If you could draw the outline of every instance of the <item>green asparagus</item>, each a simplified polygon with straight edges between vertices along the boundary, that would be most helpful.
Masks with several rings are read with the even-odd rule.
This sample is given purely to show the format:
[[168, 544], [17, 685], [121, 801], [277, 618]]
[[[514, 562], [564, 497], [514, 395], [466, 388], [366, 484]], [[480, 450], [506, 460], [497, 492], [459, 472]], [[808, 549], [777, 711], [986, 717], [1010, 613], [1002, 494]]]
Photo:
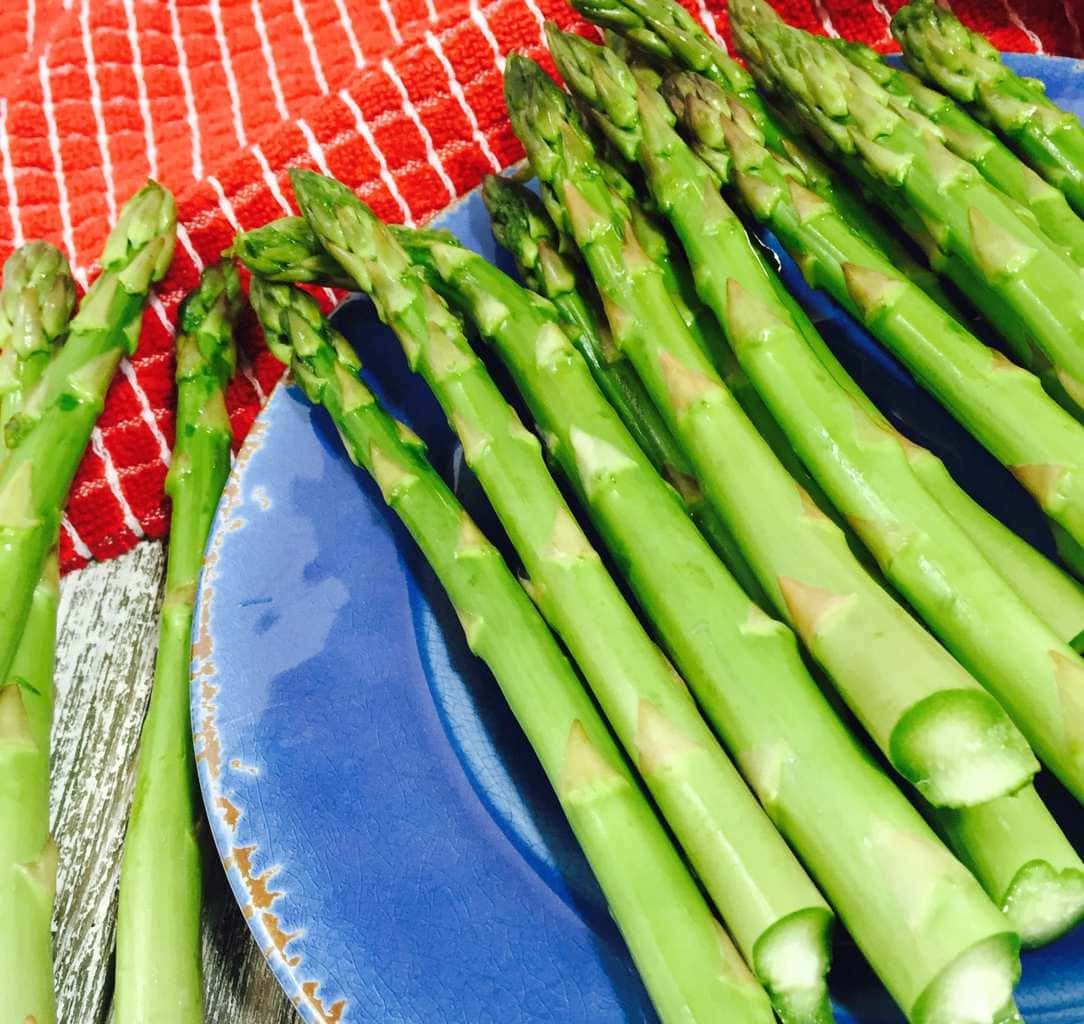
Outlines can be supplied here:
[[839, 207], [847, 220], [871, 243], [884, 249], [905, 273], [951, 313], [955, 306], [942, 289], [936, 275], [915, 258], [856, 195], [798, 141], [793, 132], [763, 103], [748, 72], [728, 55], [676, 0], [572, 0], [577, 10], [590, 20], [620, 34], [652, 57], [702, 74], [742, 102], [772, 150], [799, 162], [807, 169], [814, 192]]
[[837, 39], [832, 41], [850, 61], [860, 66], [891, 94], [894, 108], [904, 107], [930, 119], [930, 128], [953, 153], [971, 163], [990, 182], [1031, 212], [1041, 229], [1052, 241], [1066, 249], [1078, 263], [1084, 264], [1084, 220], [1074, 212], [1062, 192], [1042, 179], [1033, 169], [1021, 160], [987, 128], [976, 121], [949, 97], [925, 86], [914, 75], [886, 63], [877, 52], [860, 43]]
[[[485, 271], [484, 265], [457, 263], [457, 250], [449, 250], [447, 275], [506, 359], [565, 470], [583, 496], [645, 610], [774, 821], [803, 858], [901, 1004], [913, 1012], [915, 1021], [935, 1020], [948, 997], [982, 961], [999, 980], [988, 994], [1007, 1008], [1014, 971], [1011, 948], [972, 879], [932, 840], [908, 803], [860, 751], [805, 670], [791, 634], [752, 605], [689, 524], [594, 385], [586, 365], [568, 348], [564, 359], [543, 370], [536, 362], [539, 340], [550, 325], [530, 320], [514, 289], [498, 291], [492, 277], [473, 281], [468, 271]], [[613, 263], [619, 274], [648, 266], [655, 291], [645, 299], [669, 311], [663, 329], [673, 323], [692, 351], [697, 351], [662, 287], [657, 270], [638, 249], [635, 264]], [[901, 952], [899, 930], [886, 925], [902, 908], [906, 892], [919, 895], [924, 909]], [[507, 86], [514, 111], [527, 69], [519, 56], [509, 58]], [[780, 949], [777, 969], [801, 976], [802, 965]], [[896, 837], [924, 852], [921, 858], [895, 857]], [[788, 500], [775, 505], [771, 519], [801, 503], [792, 482]], [[508, 315], [483, 317], [490, 295], [498, 295]], [[960, 899], [969, 909], [947, 910]], [[955, 931], [966, 920], [969, 935]]]
[[[736, 216], [719, 197], [709, 172], [672, 128], [673, 116], [659, 95], [642, 89], [627, 72], [583, 97], [623, 121], [624, 132], [640, 131], [639, 156], [658, 206], [669, 215], [697, 272], [702, 295], [723, 323], [740, 362], [806, 464], [870, 550], [884, 572], [943, 642], [1004, 706], [1040, 756], [1071, 791], [1084, 801], [1084, 719], [1076, 713], [1077, 702], [1084, 701], [1084, 662], [1014, 591], [914, 475], [897, 433], [863, 395], [820, 340], [815, 351], [798, 328], [793, 308], [778, 300], [778, 283], [752, 246]], [[568, 50], [554, 54], [562, 70], [573, 47], [581, 69], [597, 61], [600, 76], [614, 68], [615, 57], [604, 64], [595, 45], [579, 37], [567, 37]], [[636, 116], [630, 117], [628, 104], [609, 101], [621, 86], [639, 103]], [[825, 666], [838, 682], [842, 668]]]
[[[484, 537], [425, 458], [422, 444], [406, 427], [388, 418], [356, 374], [359, 364], [345, 341], [327, 326], [314, 302], [298, 289], [254, 279], [251, 296], [273, 352], [289, 364], [308, 397], [327, 408], [351, 458], [370, 472], [391, 507], [407, 526], [443, 584], [459, 616], [470, 648], [488, 664], [542, 765], [598, 879], [663, 1022], [717, 1021], [720, 1015], [739, 1024], [770, 1021], [768, 1001], [710, 911], [630, 773], [596, 710], [540, 617], [494, 547]], [[417, 307], [418, 279], [394, 266], [372, 264], [358, 276], [379, 287], [382, 313], [400, 325], [416, 316], [423, 335], [429, 325], [439, 337], [448, 314], [427, 325], [425, 318], [436, 310]], [[341, 225], [332, 210], [328, 221], [337, 235]], [[395, 246], [384, 232], [377, 232], [381, 244]], [[342, 260], [347, 267], [361, 269], [358, 260]], [[569, 521], [568, 539], [574, 539], [575, 525]], [[344, 216], [343, 230], [357, 218]], [[444, 348], [454, 362], [457, 348]]]
[[[49, 736], [53, 710], [53, 670], [58, 592], [56, 551], [47, 557], [10, 670], [0, 685], [0, 922], [0, 962], [7, 966], [0, 976], [0, 1005], [8, 1007], [16, 1020], [52, 1024], [55, 1020], [52, 962], [51, 921], [55, 888], [56, 849], [49, 833]], [[66, 330], [74, 301], [74, 284], [66, 258], [54, 247], [36, 241], [19, 249], [6, 261], [0, 300], [0, 438], [6, 421], [18, 411], [25, 393], [39, 380], [55, 345]], [[0, 440], [0, 467], [8, 453]]]
[[970, 868], [1005, 914], [1026, 947], [1038, 947], [1060, 937], [1084, 919], [1084, 864], [1032, 786], [1026, 786], [1017, 793], [971, 809], [932, 811], [933, 821], [962, 861]]
[[[689, 528], [675, 524], [672, 503], [585, 375], [583, 364], [570, 354], [565, 365], [541, 373], [533, 357], [554, 316], [479, 255], [439, 244], [424, 244], [410, 251], [420, 254], [451, 301], [474, 322], [498, 350], [552, 446], [554, 455], [590, 510], [600, 533], [607, 538], [620, 562], [647, 579], [671, 581], [682, 576], [680, 565], [709, 566], [710, 555], [687, 550], [682, 542]], [[1084, 913], [1084, 867], [1033, 789], [1029, 787], [1019, 793], [970, 810], [946, 811], [940, 821], [962, 860], [973, 866], [980, 880], [1030, 946], [1045, 943], [1070, 929]], [[607, 504], [592, 487], [583, 470], [603, 444], [610, 447], [609, 461], [628, 460], [611, 486], [622, 489], [620, 504]], [[666, 536], [673, 561], [639, 567], [632, 552], [643, 549], [642, 536]], [[690, 675], [698, 700], [713, 715], [714, 691]], [[647, 608], [658, 608], [658, 595], [629, 578]], [[718, 683], [726, 691], [736, 688], [742, 665], [732, 663], [734, 678]]]
[[1038, 359], [1049, 361], [1062, 388], [1077, 406], [1084, 406], [1084, 295], [1078, 287], [1080, 267], [1040, 231], [1032, 218], [1021, 217], [1017, 204], [983, 178], [973, 166], [955, 155], [933, 134], [892, 108], [891, 97], [868, 73], [827, 42], [787, 26], [760, 0], [736, 0], [732, 8], [733, 23], [747, 55], [818, 131], [912, 208], [936, 247], [969, 267], [980, 286], [996, 294], [1027, 330]]
[[[568, 648], [705, 885], [742, 950], [751, 954], [758, 942], [811, 946], [810, 957], [819, 955], [823, 993], [828, 909], [722, 750], [683, 687], [675, 687], [673, 673], [584, 536], [546, 468], [537, 438], [527, 432], [463, 337], [456, 320], [383, 225], [344, 185], [310, 173], [293, 173], [298, 203], [328, 250], [374, 300], [398, 336], [412, 366], [429, 384], [462, 442], [466, 461], [478, 478], [523, 561], [536, 603]], [[545, 363], [564, 360], [572, 345], [550, 314], [550, 331], [536, 357]]]
[[272, 282], [316, 283], [321, 285], [351, 290], [354, 286], [352, 281], [322, 248], [304, 218], [288, 216], [270, 222], [250, 231], [238, 233], [228, 254], [236, 257], [251, 271]]
[[0, 573], [10, 597], [0, 604], [0, 678], [7, 678], [48, 550], [55, 543], [63, 504], [111, 380], [122, 356], [137, 345], [143, 307], [151, 284], [163, 278], [171, 260], [175, 239], [175, 205], [169, 192], [152, 182], [139, 191], [125, 206], [103, 249], [102, 273], [84, 297], [71, 326], [67, 342], [49, 364], [37, 385], [29, 391], [22, 408], [7, 424], [8, 443], [16, 445], [0, 474]]
[[119, 1024], [139, 1024], [151, 1020], [165, 1024], [199, 1024], [203, 1019], [200, 939], [201, 867], [196, 828], [198, 809], [188, 698], [192, 613], [204, 548], [230, 467], [231, 430], [223, 396], [236, 364], [233, 330], [242, 302], [239, 277], [231, 262], [209, 266], [180, 309], [177, 342], [177, 396], [176, 439], [165, 489], [172, 501], [168, 562], [153, 691], [141, 739], [133, 803], [125, 840], [119, 891], [114, 1017]]
[[688, 512], [743, 588], [763, 607], [768, 607], [767, 598], [728, 530], [707, 501], [681, 449], [655, 407], [627, 358], [618, 351], [600, 317], [597, 298], [572, 254], [562, 253], [557, 229], [537, 197], [524, 186], [501, 176], [486, 177], [482, 192], [496, 238], [515, 258], [517, 269], [530, 288], [553, 302], [565, 331], [590, 368], [595, 381], [657, 471], [677, 490]]
[[[683, 73], [669, 78], [664, 91], [700, 155], [725, 182], [735, 186], [752, 216], [770, 226], [799, 264], [811, 286], [822, 287], [870, 329], [917, 377], [1004, 464], [1017, 471], [1025, 487], [1038, 476], [1030, 466], [1064, 466], [1058, 493], [1052, 498], [1041, 487], [1032, 493], [1057, 522], [1074, 503], [1084, 509], [1084, 427], [1053, 402], [1032, 376], [982, 344], [847, 224], [837, 211], [810, 191], [800, 167], [769, 152], [737, 101], [702, 77]], [[999, 571], [1065, 642], [1084, 631], [1084, 590], [1018, 536], [998, 523], [954, 485], [940, 461], [924, 450], [909, 446], [913, 471]]]
[[[640, 333], [640, 318], [620, 315], [631, 302], [646, 314], [656, 304], [632, 288], [651, 281], [617, 211], [591, 178], [592, 153], [586, 137], [562, 126], [558, 113], [567, 101], [545, 75], [526, 75], [506, 80], [513, 123], [539, 172], [560, 177], [576, 238], [602, 292], [617, 344], [625, 348], [659, 407], [686, 385], [718, 397], [691, 404], [691, 420], [668, 406], [672, 429], [683, 442], [710, 499], [726, 520], [780, 614], [792, 624], [887, 758], [936, 805], [971, 805], [1014, 791], [1031, 775], [1033, 760], [1000, 707], [858, 564], [837, 529], [813, 505], [791, 518], [779, 514], [801, 491], [749, 433], [749, 422], [734, 409], [725, 386], [701, 353], [684, 353], [685, 334], [673, 337], [668, 327], [649, 340]], [[742, 274], [749, 293], [740, 296], [739, 310], [753, 309], [773, 287], [739, 220], [723, 202], [711, 171], [686, 148], [663, 115], [670, 113], [658, 93], [637, 92], [640, 105], [655, 111], [644, 123], [644, 143], [637, 149], [657, 202], [679, 230], [702, 294], [726, 325], [737, 356], [766, 399], [752, 355], [758, 351], [718, 305], [720, 283], [725, 300], [730, 274]], [[975, 752], [984, 751], [985, 767], [946, 749], [942, 731], [951, 722], [972, 732]], [[870, 425], [863, 442], [888, 450], [884, 432]], [[862, 409], [842, 404], [852, 426], [863, 423]], [[772, 410], [783, 427], [789, 410], [782, 404]], [[813, 383], [823, 385], [826, 372], [813, 366]], [[752, 488], [753, 466], [764, 474], [758, 487]], [[739, 437], [749, 451], [738, 461]], [[710, 420], [716, 420], [714, 433], [702, 437]], [[665, 303], [655, 317], [669, 313]], [[623, 275], [612, 271], [624, 262]], [[792, 441], [806, 443], [788, 430]]]
[[1000, 54], [984, 37], [966, 28], [952, 13], [929, 0], [916, 0], [899, 9], [892, 20], [892, 32], [916, 72], [991, 123], [1047, 180], [1061, 190], [1080, 214], [1084, 215], [1084, 127], [1076, 116], [1060, 108], [1045, 96], [1042, 82], [1017, 75], [1002, 62]]

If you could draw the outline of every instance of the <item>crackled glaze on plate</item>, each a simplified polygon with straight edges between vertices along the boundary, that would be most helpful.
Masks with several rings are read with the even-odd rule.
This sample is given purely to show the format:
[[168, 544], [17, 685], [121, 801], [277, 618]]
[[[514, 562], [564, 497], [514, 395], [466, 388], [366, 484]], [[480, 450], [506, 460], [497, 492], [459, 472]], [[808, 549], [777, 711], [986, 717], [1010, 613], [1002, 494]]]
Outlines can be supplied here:
[[[238, 459], [218, 516], [201, 585], [194, 637], [192, 708], [201, 781], [214, 838], [241, 908], [274, 971], [304, 1019], [315, 1024], [552, 1024], [614, 1024], [657, 1020], [591, 876], [541, 773], [491, 679], [466, 649], [457, 621], [431, 573], [371, 482], [348, 462], [324, 412], [312, 409], [295, 388], [283, 386], [274, 393]], [[1015, 528], [1049, 551], [1049, 534], [1025, 494], [895, 363], [825, 297], [811, 294], [791, 261], [782, 260], [783, 275], [861, 385], [904, 431], [939, 452], [960, 481]], [[374, 391], [426, 439], [434, 462], [495, 541], [504, 537], [467, 470], [439, 409], [366, 302], [352, 300], [336, 313], [336, 323], [357, 346]], [[1084, 930], [1026, 957], [1019, 1002], [1029, 1024], [1079, 1024], [1084, 1018]], [[897, 1024], [901, 1019], [851, 946], [841, 939], [832, 978], [839, 1024]], [[1084, 113], [1079, 62], [1052, 58], [1011, 57], [1018, 70], [1044, 79], [1053, 98]], [[476, 193], [437, 219], [470, 246], [501, 263]], [[1049, 791], [1062, 822], [1080, 822], [1079, 807]]]

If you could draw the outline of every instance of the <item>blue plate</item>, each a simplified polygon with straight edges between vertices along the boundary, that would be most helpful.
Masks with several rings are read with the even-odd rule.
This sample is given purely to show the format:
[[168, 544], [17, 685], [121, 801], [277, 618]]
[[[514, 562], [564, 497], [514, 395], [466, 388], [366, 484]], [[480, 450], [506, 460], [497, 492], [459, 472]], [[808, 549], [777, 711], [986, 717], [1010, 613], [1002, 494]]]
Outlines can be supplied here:
[[[218, 515], [199, 598], [193, 668], [192, 708], [202, 786], [214, 837], [239, 903], [278, 978], [305, 1020], [320, 1024], [483, 1024], [614, 1024], [657, 1020], [630, 960], [544, 778], [490, 677], [466, 649], [459, 627], [435, 579], [369, 479], [350, 465], [324, 412], [311, 408], [295, 387], [280, 387], [260, 417], [240, 457]], [[809, 292], [790, 260], [781, 260], [784, 276], [863, 387], [908, 434], [935, 449], [969, 490], [1032, 541], [1050, 551], [1047, 527], [1017, 483], [916, 386], [909, 375], [824, 297]], [[449, 478], [490, 537], [503, 537], [466, 468], [442, 414], [366, 301], [352, 300], [337, 312], [337, 324], [360, 349], [368, 379], [385, 403], [426, 438], [435, 466]], [[1019, 1003], [1030, 1024], [1080, 1024], [1084, 1017], [1084, 929], [1026, 957]], [[841, 1024], [895, 1024], [902, 1020], [845, 937], [840, 939], [832, 979]], [[1012, 57], [1015, 68], [1046, 80], [1052, 98], [1084, 113], [1084, 64], [1056, 58]], [[474, 249], [508, 267], [493, 243], [483, 205], [475, 193], [437, 220]], [[1067, 802], [1062, 822], [1080, 822], [1079, 808]]]

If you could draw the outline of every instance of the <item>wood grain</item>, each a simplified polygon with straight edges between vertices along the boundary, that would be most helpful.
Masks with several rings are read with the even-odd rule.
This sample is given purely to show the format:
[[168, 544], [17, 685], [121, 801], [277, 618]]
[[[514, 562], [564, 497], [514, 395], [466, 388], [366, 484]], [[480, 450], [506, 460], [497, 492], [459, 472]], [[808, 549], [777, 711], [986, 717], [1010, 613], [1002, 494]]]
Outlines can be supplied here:
[[[60, 849], [55, 934], [59, 1024], [103, 1024], [109, 1019], [112, 987], [112, 954], [120, 857], [134, 776], [134, 758], [151, 685], [157, 640], [157, 613], [164, 563], [162, 545], [146, 542], [118, 559], [70, 574], [62, 581], [56, 681], [57, 706], [53, 732], [52, 824]], [[298, 1018], [255, 945], [234, 902], [213, 849], [207, 843], [204, 928], [207, 1024], [293, 1024]]]

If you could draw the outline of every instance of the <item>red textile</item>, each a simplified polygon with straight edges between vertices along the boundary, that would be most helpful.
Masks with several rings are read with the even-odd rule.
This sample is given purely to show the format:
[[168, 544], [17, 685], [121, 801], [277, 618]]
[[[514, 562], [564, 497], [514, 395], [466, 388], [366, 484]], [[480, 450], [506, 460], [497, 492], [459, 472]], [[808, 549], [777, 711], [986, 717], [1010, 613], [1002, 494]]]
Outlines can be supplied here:
[[[483, 174], [519, 159], [521, 152], [504, 114], [498, 62], [513, 47], [542, 55], [541, 23], [548, 16], [570, 28], [580, 22], [562, 0], [22, 0], [7, 0], [0, 67], [0, 260], [25, 240], [45, 238], [67, 249], [84, 287], [117, 206], [150, 175], [172, 189], [178, 200], [179, 238], [174, 266], [147, 312], [138, 353], [122, 365], [72, 491], [60, 543], [64, 569], [114, 556], [144, 537], [161, 537], [169, 526], [163, 486], [172, 440], [172, 321], [177, 304], [205, 261], [214, 260], [239, 226], [249, 228], [291, 210], [292, 199], [283, 169], [298, 164], [329, 171], [350, 185], [383, 217], [420, 221], [477, 184]], [[1084, 55], [1084, 12], [1074, 0], [954, 0], [957, 13], [1004, 49]], [[886, 21], [902, 0], [775, 0], [794, 23], [892, 48]], [[227, 402], [239, 442], [281, 372], [250, 322], [244, 334], [242, 367]], [[724, 0], [683, 0], [722, 39], [729, 34]]]

